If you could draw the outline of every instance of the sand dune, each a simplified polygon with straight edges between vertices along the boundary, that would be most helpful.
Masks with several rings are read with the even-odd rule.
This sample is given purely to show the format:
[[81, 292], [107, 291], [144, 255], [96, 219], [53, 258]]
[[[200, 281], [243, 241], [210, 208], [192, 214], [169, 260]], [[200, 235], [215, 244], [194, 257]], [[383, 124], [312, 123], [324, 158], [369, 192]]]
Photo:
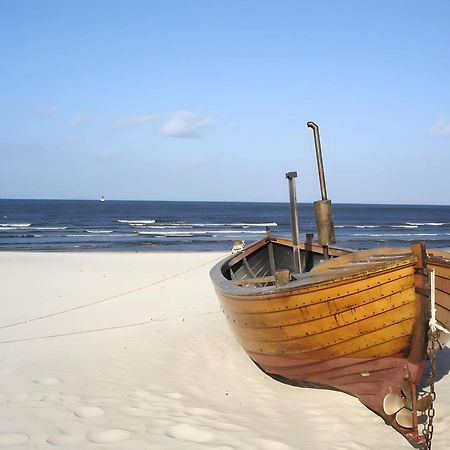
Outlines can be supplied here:
[[[0, 254], [0, 447], [7, 449], [109, 449], [132, 450], [159, 449], [211, 449], [268, 450], [313, 449], [354, 450], [377, 449], [396, 450], [412, 448], [403, 438], [355, 399], [341, 393], [291, 387], [276, 382], [262, 373], [246, 356], [233, 339], [221, 314], [208, 275], [209, 269], [222, 253], [20, 253]], [[438, 372], [434, 450], [450, 448], [450, 350], [444, 349], [438, 362]]]

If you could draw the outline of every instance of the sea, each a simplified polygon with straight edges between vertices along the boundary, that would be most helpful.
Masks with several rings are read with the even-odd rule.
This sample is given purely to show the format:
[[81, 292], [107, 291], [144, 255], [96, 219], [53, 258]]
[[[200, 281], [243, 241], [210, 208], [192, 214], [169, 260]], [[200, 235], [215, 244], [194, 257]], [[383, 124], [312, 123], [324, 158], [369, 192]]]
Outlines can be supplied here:
[[[170, 201], [24, 200], [0, 199], [0, 251], [223, 251], [231, 250], [234, 240], [243, 240], [248, 244], [261, 238], [268, 228], [274, 236], [291, 237], [290, 208], [288, 203], [203, 202]], [[363, 249], [386, 246], [406, 246], [415, 241], [426, 241], [429, 248], [450, 248], [450, 206], [355, 204], [333, 204], [333, 211], [337, 245], [344, 248]], [[303, 240], [306, 233], [315, 233], [314, 205], [299, 203], [298, 208], [300, 233]]]

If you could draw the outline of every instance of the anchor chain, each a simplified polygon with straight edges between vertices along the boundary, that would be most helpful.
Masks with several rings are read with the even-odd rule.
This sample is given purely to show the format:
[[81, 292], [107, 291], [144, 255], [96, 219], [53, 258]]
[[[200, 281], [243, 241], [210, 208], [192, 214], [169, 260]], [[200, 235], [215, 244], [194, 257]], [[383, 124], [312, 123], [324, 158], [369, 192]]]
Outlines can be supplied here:
[[426, 412], [427, 419], [424, 426], [423, 435], [425, 442], [422, 448], [425, 450], [431, 450], [433, 433], [434, 429], [433, 421], [435, 414], [434, 402], [436, 398], [435, 385], [434, 387], [436, 374], [435, 365], [435, 357], [438, 345], [439, 331], [437, 330], [434, 331], [430, 330], [428, 336], [429, 336], [428, 357], [430, 362], [429, 375], [429, 395], [431, 398], [431, 402], [430, 406]]
[[436, 319], [435, 284], [435, 273], [432, 268], [429, 273], [430, 291], [430, 315], [428, 335], [428, 344], [427, 353], [430, 364], [429, 367], [429, 390], [428, 394], [431, 400], [429, 408], [426, 411], [426, 420], [422, 435], [424, 442], [420, 449], [427, 450], [431, 450], [432, 444], [432, 440], [434, 429], [433, 421], [435, 416], [434, 402], [436, 398], [435, 386], [436, 372], [435, 361], [436, 363], [436, 353], [440, 346], [439, 339], [440, 333]]

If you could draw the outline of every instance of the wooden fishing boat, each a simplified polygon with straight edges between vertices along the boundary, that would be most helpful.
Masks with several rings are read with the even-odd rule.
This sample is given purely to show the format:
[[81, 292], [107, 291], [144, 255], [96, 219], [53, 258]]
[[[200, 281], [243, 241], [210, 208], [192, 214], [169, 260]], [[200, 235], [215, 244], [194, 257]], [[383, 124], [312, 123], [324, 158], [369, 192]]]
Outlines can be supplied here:
[[[316, 214], [319, 242], [314, 244], [309, 234], [305, 243], [299, 241], [296, 213], [295, 172], [286, 173], [290, 183], [293, 241], [267, 234], [265, 238], [226, 258], [213, 267], [210, 274], [223, 312], [236, 339], [254, 362], [265, 372], [277, 380], [300, 386], [335, 389], [355, 396], [416, 446], [426, 449], [431, 442], [434, 392], [434, 379], [430, 383], [429, 394], [418, 389], [426, 358], [430, 357], [432, 368], [440, 330], [444, 333], [450, 324], [450, 254], [436, 251], [427, 253], [424, 243], [415, 243], [409, 248], [380, 248], [355, 252], [335, 247], [330, 204], [327, 200], [317, 125], [308, 123], [314, 129], [323, 201], [316, 202]], [[431, 268], [436, 273], [436, 290], [432, 294], [430, 279]], [[437, 324], [432, 302], [436, 293]]]
[[321, 263], [323, 256], [320, 246], [315, 245], [308, 249], [305, 243], [300, 244], [303, 266], [308, 261], [314, 261], [309, 272], [297, 273], [293, 263], [291, 241], [269, 236], [236, 255], [227, 258], [212, 269], [211, 275], [222, 309], [237, 340], [255, 363], [267, 373], [277, 379], [301, 386], [324, 387], [339, 390], [355, 396], [416, 445], [424, 442], [418, 431], [419, 411], [429, 405], [429, 399], [418, 400], [416, 392], [427, 353], [427, 338], [430, 309], [427, 290], [428, 283], [425, 271], [426, 258], [423, 246], [417, 243], [408, 251], [389, 248], [350, 253], [334, 248], [329, 248], [330, 256], [337, 257]]

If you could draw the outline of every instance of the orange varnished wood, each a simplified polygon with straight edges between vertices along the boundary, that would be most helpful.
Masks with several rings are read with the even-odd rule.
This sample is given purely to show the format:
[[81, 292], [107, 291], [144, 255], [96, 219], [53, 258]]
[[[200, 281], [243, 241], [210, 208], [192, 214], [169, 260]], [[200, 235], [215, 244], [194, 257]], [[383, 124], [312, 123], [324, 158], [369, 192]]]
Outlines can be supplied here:
[[[404, 331], [411, 334], [415, 311], [412, 303], [408, 303], [385, 313], [382, 318], [378, 317], [369, 317], [358, 322], [342, 326], [316, 334], [304, 336], [299, 336], [295, 333], [289, 334], [281, 334], [277, 337], [268, 335], [264, 340], [260, 338], [253, 339], [243, 338], [239, 333], [238, 329], [233, 329], [236, 337], [243, 347], [249, 351], [267, 354], [282, 354], [319, 352], [320, 353], [329, 354], [328, 349], [338, 344], [341, 352], [349, 353], [362, 349], [359, 345], [360, 341], [371, 343], [370, 334], [376, 332], [380, 339], [380, 344], [390, 339], [404, 335]], [[396, 327], [392, 327], [395, 323]]]
[[[270, 294], [259, 293], [257, 297], [249, 296], [240, 296], [221, 292], [217, 289], [217, 294], [224, 310], [240, 313], [246, 313], [255, 314], [294, 309], [344, 297], [377, 287], [394, 280], [403, 279], [413, 275], [413, 264], [399, 269], [378, 273], [367, 277], [363, 275], [355, 277], [349, 281], [347, 280], [315, 286], [308, 286], [304, 287], [284, 293]], [[411, 277], [409, 282], [413, 282]]]
[[[328, 346], [318, 349], [313, 349], [307, 352], [293, 351], [280, 354], [287, 358], [299, 360], [303, 360], [320, 359], [324, 360], [346, 356], [369, 358], [378, 357], [378, 347], [384, 344], [395, 343], [398, 338], [403, 337], [409, 337], [412, 330], [414, 319], [403, 319], [398, 322], [391, 324], [355, 337], [347, 341]], [[388, 356], [396, 354], [394, 350], [399, 348], [395, 344], [389, 352], [385, 347], [384, 351], [388, 352]], [[401, 348], [397, 353], [405, 354], [408, 350], [408, 344]]]
[[315, 320], [305, 321], [301, 321], [302, 317], [298, 315], [298, 321], [294, 324], [282, 326], [271, 326], [249, 327], [242, 323], [234, 327], [234, 332], [243, 338], [255, 341], [279, 341], [321, 334], [326, 331], [335, 330], [338, 339], [346, 335], [343, 327], [366, 320], [381, 321], [387, 323], [394, 321], [399, 314], [403, 314], [407, 311], [408, 316], [412, 316], [415, 310], [414, 301], [414, 290], [413, 288], [394, 295], [385, 297], [369, 303]]
[[403, 291], [414, 288], [412, 276], [405, 276], [358, 292], [341, 297], [330, 299], [307, 306], [301, 306], [297, 308], [272, 311], [261, 313], [240, 313], [227, 310], [226, 315], [231, 321], [235, 321], [237, 326], [254, 328], [265, 327], [276, 327], [308, 322], [357, 308], [369, 303], [375, 302], [381, 298], [390, 297], [395, 303], [397, 295], [404, 296]]

